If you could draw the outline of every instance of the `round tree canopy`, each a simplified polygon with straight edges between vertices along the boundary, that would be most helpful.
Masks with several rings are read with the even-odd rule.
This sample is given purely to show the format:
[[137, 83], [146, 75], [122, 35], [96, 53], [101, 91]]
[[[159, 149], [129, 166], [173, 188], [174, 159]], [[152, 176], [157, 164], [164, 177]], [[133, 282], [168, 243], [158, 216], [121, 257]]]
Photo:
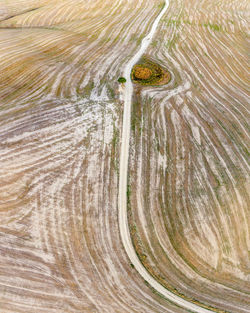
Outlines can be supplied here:
[[119, 77], [118, 80], [119, 83], [125, 83], [126, 82], [126, 78], [122, 77]]

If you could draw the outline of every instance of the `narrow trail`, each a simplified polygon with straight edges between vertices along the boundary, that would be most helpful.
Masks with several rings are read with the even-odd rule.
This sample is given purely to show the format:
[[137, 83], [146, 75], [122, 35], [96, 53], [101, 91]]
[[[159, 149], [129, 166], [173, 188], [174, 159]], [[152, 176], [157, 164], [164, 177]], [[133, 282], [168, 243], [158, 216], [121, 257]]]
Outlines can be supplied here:
[[192, 310], [194, 312], [212, 312], [197, 305], [189, 302], [169, 291], [160, 284], [152, 277], [139, 260], [133, 246], [130, 235], [127, 214], [127, 188], [128, 168], [129, 148], [131, 121], [131, 109], [133, 90], [133, 86], [130, 75], [133, 65], [141, 58], [151, 42], [160, 20], [168, 8], [169, 4], [169, 0], [165, 0], [165, 4], [160, 13], [154, 22], [149, 33], [142, 41], [140, 49], [138, 51], [131, 59], [125, 67], [124, 76], [127, 80], [124, 91], [124, 105], [123, 122], [121, 146], [120, 159], [119, 195], [118, 201], [119, 217], [119, 224], [121, 239], [126, 252], [131, 262], [140, 275], [158, 292], [169, 300], [182, 307], [188, 310]]

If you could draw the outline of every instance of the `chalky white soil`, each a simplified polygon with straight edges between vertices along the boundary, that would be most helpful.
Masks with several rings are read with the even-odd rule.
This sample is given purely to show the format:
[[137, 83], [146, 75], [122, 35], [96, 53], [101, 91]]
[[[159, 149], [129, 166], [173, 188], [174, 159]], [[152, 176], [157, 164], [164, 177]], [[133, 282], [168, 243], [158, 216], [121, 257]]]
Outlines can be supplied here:
[[[118, 194], [120, 147], [123, 107], [122, 91], [117, 82], [128, 62], [136, 53], [162, 8], [163, 1], [157, 0], [2, 0], [0, 4], [0, 313], [75, 313], [188, 312], [168, 301], [151, 289], [130, 263], [121, 241], [118, 224]], [[247, 156], [248, 135], [247, 130], [247, 88], [246, 63], [247, 1], [177, 1], [171, 2], [159, 25], [151, 45], [145, 53], [170, 70], [174, 77], [168, 86], [144, 89], [134, 97], [140, 108], [136, 115], [132, 112], [132, 136], [129, 165], [130, 203], [132, 214], [129, 222], [136, 224], [136, 232], [149, 264], [149, 271], [155, 276], [160, 275], [170, 289], [175, 288], [187, 298], [191, 297], [207, 305], [234, 312], [246, 312], [249, 301], [249, 273], [248, 202], [249, 172]], [[141, 116], [134, 123], [133, 116]]]
[[134, 243], [142, 261], [151, 273], [163, 284], [185, 296], [221, 310], [232, 312], [248, 312], [250, 305], [249, 291], [250, 286], [249, 189], [249, 99], [247, 75], [247, 22], [250, 2], [244, 1], [194, 1], [171, 1], [167, 16], [162, 19], [153, 43], [147, 51], [147, 56], [172, 71], [172, 80], [168, 86], [137, 89], [134, 98], [134, 106], [132, 114], [132, 129], [133, 139], [130, 152], [130, 222]]

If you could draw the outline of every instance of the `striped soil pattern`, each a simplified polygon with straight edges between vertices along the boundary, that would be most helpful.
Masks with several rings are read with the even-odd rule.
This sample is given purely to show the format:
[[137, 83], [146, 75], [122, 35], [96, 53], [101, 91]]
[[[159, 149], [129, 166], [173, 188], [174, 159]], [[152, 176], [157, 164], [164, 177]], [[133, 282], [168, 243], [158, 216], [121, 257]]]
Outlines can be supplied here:
[[177, 293], [222, 311], [235, 312], [248, 312], [250, 305], [249, 220], [249, 126], [249, 97], [247, 75], [247, 46], [246, 42], [249, 2], [245, 1], [170, 1], [169, 14], [162, 20], [155, 38], [155, 42], [147, 52], [149, 57], [172, 71], [172, 80], [169, 85], [156, 88], [138, 88], [134, 98], [134, 106], [132, 114], [133, 139], [130, 152], [130, 226], [135, 246], [145, 267], [164, 285]]
[[[153, 290], [130, 263], [122, 244], [118, 224], [118, 205], [119, 159], [123, 109], [122, 93], [124, 87], [117, 82], [127, 63], [137, 51], [163, 6], [163, 0], [2, 0], [0, 4], [0, 313], [133, 313], [187, 312]], [[136, 251], [145, 267], [160, 283], [184, 298], [221, 311], [246, 312], [249, 304], [249, 169], [247, 147], [249, 143], [247, 94], [247, 15], [249, 3], [245, 0], [201, 0], [173, 0], [160, 22], [153, 40], [146, 52], [146, 56], [171, 71], [172, 79], [168, 85], [153, 87], [134, 87], [129, 168], [128, 212], [131, 235]]]

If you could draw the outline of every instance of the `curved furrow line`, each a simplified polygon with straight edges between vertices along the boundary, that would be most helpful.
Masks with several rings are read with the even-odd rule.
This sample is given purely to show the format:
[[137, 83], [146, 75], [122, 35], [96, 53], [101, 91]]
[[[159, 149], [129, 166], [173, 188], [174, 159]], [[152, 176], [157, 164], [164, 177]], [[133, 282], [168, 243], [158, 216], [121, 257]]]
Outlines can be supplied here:
[[[162, 8], [162, 0], [81, 1], [77, 0], [3, 1], [0, 10], [0, 85], [0, 142], [0, 216], [0, 302], [1, 312], [70, 312], [74, 313], [183, 312], [187, 311], [165, 300], [143, 280], [127, 257], [120, 237], [117, 213], [117, 200], [119, 176], [119, 150], [123, 104], [120, 94], [125, 88], [118, 85], [117, 78], [133, 63], [126, 64], [135, 55]], [[171, 71], [172, 79], [169, 85], [143, 88], [135, 87], [132, 121], [136, 117], [131, 139], [129, 167], [128, 210], [132, 241], [143, 265], [159, 283], [175, 293], [185, 299], [232, 312], [247, 312], [248, 298], [249, 265], [247, 254], [249, 247], [249, 218], [247, 208], [249, 201], [249, 165], [247, 156], [248, 134], [247, 80], [246, 65], [247, 1], [178, 0], [170, 2], [169, 9], [162, 19], [146, 55]]]
[[[68, 96], [63, 93], [62, 94], [62, 90], [66, 89], [72, 95], [74, 92], [71, 87], [67, 87], [68, 84], [64, 85], [65, 79], [68, 83], [70, 81], [68, 76], [74, 75], [74, 77], [80, 76], [78, 77], [82, 80], [82, 74], [78, 75], [76, 66], [72, 67], [71, 63], [69, 67], [65, 66], [65, 61], [62, 60], [63, 62], [61, 66], [55, 70], [55, 68], [51, 67], [52, 63], [47, 70], [47, 66], [46, 64], [42, 65], [45, 66], [46, 72], [49, 68], [51, 71], [55, 71], [53, 76], [57, 76], [57, 77], [56, 81], [55, 79], [51, 77], [50, 85], [56, 84], [54, 85], [56, 86], [49, 88], [48, 89], [48, 93], [52, 95], [53, 97], [56, 92], [57, 95], [61, 94], [63, 96]], [[79, 59], [80, 63], [82, 62], [81, 53], [82, 53], [83, 58], [86, 54], [86, 48], [79, 54], [80, 47], [73, 52], [68, 51], [60, 46], [60, 50], [57, 51], [61, 54], [56, 53], [55, 56], [57, 59], [59, 56], [64, 58], [64, 53], [69, 53], [69, 58], [67, 59], [72, 60], [77, 53], [77, 58]], [[105, 50], [101, 47], [97, 49], [96, 48], [96, 42], [92, 47], [92, 53], [89, 51], [87, 51], [88, 57], [91, 58], [93, 64], [93, 60], [99, 58], [101, 54], [106, 53]], [[50, 49], [49, 52], [52, 48], [50, 45], [47, 37], [48, 33], [49, 30], [43, 30], [45, 38], [41, 40], [40, 38], [40, 45], [39, 43], [40, 49], [44, 50], [46, 46], [49, 46], [45, 49]], [[58, 45], [62, 38], [66, 37], [64, 32], [59, 34], [58, 35], [56, 40], [58, 40]], [[86, 58], [85, 58], [83, 68], [79, 68], [78, 71], [80, 74], [84, 68], [86, 68], [87, 63], [86, 62]], [[105, 45], [108, 46], [104, 49], [107, 49], [113, 48], [113, 42], [111, 42]], [[115, 24], [109, 24], [109, 29], [109, 33], [115, 33], [114, 31], [110, 32], [110, 27], [113, 28], [118, 23], [113, 23]], [[120, 18], [119, 22], [129, 23], [131, 21], [124, 18], [124, 20]], [[33, 47], [31, 46], [27, 52], [31, 49], [35, 48], [35, 50], [38, 43], [36, 39]], [[137, 20], [133, 18], [133, 23], [138, 23], [136, 24], [140, 25], [140, 21]], [[105, 36], [104, 30], [102, 30], [103, 35], [100, 34], [99, 39], [100, 40], [102, 40], [102, 36]], [[144, 18], [144, 14], [138, 14], [138, 15], [140, 19]], [[33, 77], [33, 86], [37, 85], [36, 84], [35, 77]], [[25, 77], [21, 76], [19, 80], [23, 82]], [[33, 73], [37, 73], [37, 67], [35, 67]], [[123, 49], [124, 51], [124, 47], [120, 47], [118, 53]], [[55, 38], [53, 38], [53, 45], [54, 47]], [[52, 32], [50, 32], [50, 36], [54, 36]], [[53, 54], [55, 53], [55, 49], [53, 46]], [[75, 35], [71, 35], [73, 41], [73, 39]], [[104, 63], [101, 63], [100, 67], [102, 67]], [[147, 9], [142, 10], [146, 12], [147, 14]], [[116, 63], [119, 64], [119, 58]], [[45, 39], [47, 44], [44, 45]], [[12, 83], [8, 80], [8, 84]], [[25, 97], [29, 97], [28, 93]], [[20, 54], [20, 51], [15, 52]], [[48, 54], [47, 51], [45, 56], [50, 54]], [[97, 67], [99, 67], [99, 64], [96, 64]], [[20, 21], [21, 26], [22, 25], [22, 21]], [[12, 75], [10, 76], [14, 76], [14, 71]], [[62, 31], [63, 29], [64, 28], [62, 24]], [[29, 85], [29, 87], [30, 88], [32, 93], [32, 87], [31, 89]], [[93, 23], [92, 25], [92, 31], [93, 29]], [[34, 30], [33, 27], [31, 30], [35, 31]], [[89, 45], [88, 49], [91, 47]], [[114, 39], [117, 37], [113, 37]], [[65, 78], [63, 77], [67, 77], [67, 79]], [[124, 12], [122, 13], [125, 13], [125, 9]], [[37, 30], [40, 32], [42, 31]], [[90, 68], [89, 71], [91, 72]], [[118, 44], [121, 42], [117, 43]], [[25, 67], [24, 70], [25, 72]]]
[[[85, 10], [81, 15], [70, 13], [72, 22], [56, 24], [56, 29], [45, 28], [63, 20], [74, 2], [65, 1], [51, 21], [49, 14], [39, 16], [39, 10], [14, 17], [17, 23], [22, 21], [26, 29], [1, 29], [2, 40], [1, 61], [1, 83], [6, 83], [1, 91], [1, 119], [0, 123], [1, 149], [0, 159], [1, 165], [0, 185], [1, 217], [0, 233], [3, 239], [0, 246], [3, 252], [0, 257], [1, 273], [0, 277], [1, 307], [2, 312], [71, 312], [183, 312], [183, 310], [153, 294], [129, 263], [120, 241], [116, 209], [118, 176], [116, 171], [118, 159], [118, 142], [121, 108], [116, 80], [126, 59], [135, 51], [138, 45], [137, 38], [145, 33], [160, 9], [149, 1], [120, 1], [108, 6], [104, 2], [106, 15], [100, 24], [102, 8], [97, 8], [97, 2], [81, 3]], [[90, 29], [90, 21], [78, 20], [89, 13], [95, 17]], [[44, 23], [44, 28], [26, 27], [35, 21], [35, 15], [39, 24]], [[14, 231], [15, 235], [8, 241], [7, 234]], [[8, 282], [9, 272], [14, 274], [12, 282]], [[108, 11], [113, 11], [113, 22], [108, 16]], [[44, 5], [44, 12], [50, 8]], [[11, 19], [4, 24], [15, 22]], [[140, 25], [148, 17], [148, 22]], [[89, 3], [95, 8], [92, 12]], [[97, 32], [96, 38], [91, 32]]]
[[147, 55], [172, 71], [172, 81], [168, 86], [154, 88], [148, 87], [137, 92], [136, 103], [143, 104], [143, 110], [138, 110], [135, 103], [132, 113], [137, 123], [133, 132], [130, 163], [130, 199], [131, 203], [130, 222], [133, 242], [142, 263], [159, 282], [178, 293], [216, 308], [233, 312], [246, 312], [249, 305], [249, 216], [248, 212], [249, 200], [249, 167], [247, 147], [249, 140], [248, 118], [248, 101], [245, 40], [246, 24], [239, 17], [243, 8], [247, 17], [247, 2], [243, 1], [240, 8], [233, 2], [221, 1], [219, 6], [215, 1], [193, 1], [172, 3], [168, 17], [161, 24], [156, 38], [161, 38], [148, 49]]

